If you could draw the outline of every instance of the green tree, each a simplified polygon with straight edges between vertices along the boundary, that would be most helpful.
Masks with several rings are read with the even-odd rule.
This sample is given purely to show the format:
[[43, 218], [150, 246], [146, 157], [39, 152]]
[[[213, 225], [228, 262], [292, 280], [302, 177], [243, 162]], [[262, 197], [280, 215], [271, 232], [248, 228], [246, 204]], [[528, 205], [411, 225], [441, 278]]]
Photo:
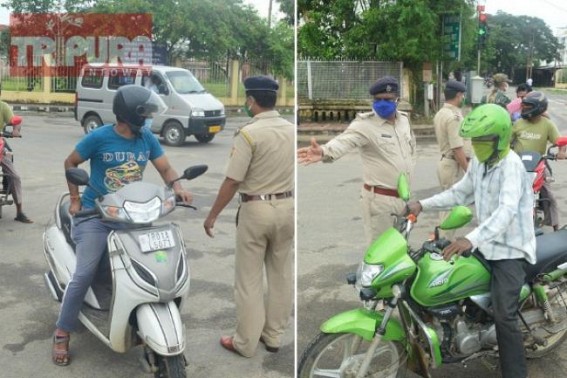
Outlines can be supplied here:
[[423, 62], [443, 59], [442, 47], [445, 41], [441, 38], [442, 18], [444, 14], [462, 15], [464, 30], [471, 30], [472, 1], [466, 0], [399, 0], [395, 1], [385, 0], [298, 0], [298, 14], [300, 19], [298, 35], [298, 53], [302, 56], [328, 59], [341, 58], [391, 60], [403, 61], [406, 66], [411, 68], [420, 66]]
[[488, 19], [489, 33], [487, 46], [483, 51], [483, 62], [489, 73], [499, 71], [506, 72], [514, 76], [517, 71], [532, 67], [538, 67], [541, 61], [549, 63], [559, 58], [558, 52], [562, 46], [542, 19], [528, 16], [516, 16], [500, 11], [495, 15], [489, 15]]
[[287, 25], [293, 26], [295, 23], [295, 1], [293, 0], [279, 0], [279, 5], [280, 13], [281, 11], [284, 15], [284, 16], [283, 20], [289, 24]]
[[[299, 22], [298, 39], [298, 56], [325, 59], [342, 59], [367, 60], [402, 61], [405, 67], [411, 70], [415, 83], [420, 83], [421, 79], [423, 63], [445, 61], [452, 67], [458, 67], [464, 63], [455, 64], [446, 57], [443, 48], [447, 42], [442, 36], [442, 22], [445, 15], [461, 16], [462, 47], [471, 48], [473, 44], [474, 32], [474, 2], [470, 0], [380, 0], [297, 0]], [[423, 93], [420, 85], [415, 87], [416, 97], [412, 99], [413, 104], [421, 105]], [[461, 55], [466, 59], [472, 59], [466, 54]]]

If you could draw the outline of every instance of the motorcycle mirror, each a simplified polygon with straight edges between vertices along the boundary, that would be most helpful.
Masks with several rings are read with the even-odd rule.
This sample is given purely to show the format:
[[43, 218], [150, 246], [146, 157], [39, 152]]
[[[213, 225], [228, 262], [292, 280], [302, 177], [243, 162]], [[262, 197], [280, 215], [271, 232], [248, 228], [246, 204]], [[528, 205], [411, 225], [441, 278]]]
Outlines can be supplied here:
[[174, 183], [182, 179], [185, 179], [190, 180], [195, 178], [201, 175], [207, 171], [209, 166], [205, 165], [195, 165], [197, 166], [192, 166], [186, 169], [185, 170], [181, 176], [174, 180], [170, 182], [168, 186], [172, 187]]
[[397, 188], [398, 194], [400, 198], [401, 199], [406, 202], [408, 201], [410, 197], [410, 192], [409, 183], [406, 173], [401, 173], [398, 179]]
[[451, 211], [448, 216], [447, 216], [439, 227], [442, 230], [450, 230], [459, 228], [465, 225], [471, 221], [473, 216], [472, 212], [469, 207], [463, 206], [455, 206]]
[[88, 173], [84, 170], [80, 168], [70, 168], [65, 171], [65, 176], [67, 180], [68, 181], [73, 184], [79, 186], [83, 186], [88, 185], [89, 181], [89, 177]]
[[189, 180], [191, 180], [203, 174], [208, 170], [208, 166], [206, 165], [196, 165], [188, 168], [184, 171], [182, 178]]
[[567, 146], [567, 136], [563, 136], [558, 138], [557, 138], [555, 142], [555, 145], [559, 147]]

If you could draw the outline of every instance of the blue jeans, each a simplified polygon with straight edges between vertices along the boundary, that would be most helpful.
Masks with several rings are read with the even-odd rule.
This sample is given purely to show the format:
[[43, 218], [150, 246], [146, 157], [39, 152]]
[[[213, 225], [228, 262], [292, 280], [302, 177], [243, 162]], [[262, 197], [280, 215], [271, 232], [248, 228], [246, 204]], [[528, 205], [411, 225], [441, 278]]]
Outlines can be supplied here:
[[91, 285], [102, 259], [105, 259], [107, 254], [107, 237], [112, 230], [122, 228], [122, 224], [111, 222], [104, 222], [98, 218], [73, 220], [72, 237], [76, 245], [76, 269], [64, 293], [61, 309], [56, 325], [59, 328], [65, 331], [70, 332], [75, 330], [78, 322], [78, 316], [88, 289]]

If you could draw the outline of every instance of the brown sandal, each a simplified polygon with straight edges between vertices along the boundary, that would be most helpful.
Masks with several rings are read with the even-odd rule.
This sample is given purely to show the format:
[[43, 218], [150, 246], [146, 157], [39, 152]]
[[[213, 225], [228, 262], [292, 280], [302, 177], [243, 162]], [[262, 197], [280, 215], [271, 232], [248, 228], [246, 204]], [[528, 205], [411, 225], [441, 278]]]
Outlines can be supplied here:
[[71, 360], [70, 358], [69, 347], [70, 335], [60, 335], [54, 334], [53, 338], [52, 355], [52, 360], [55, 365], [62, 366], [68, 366]]

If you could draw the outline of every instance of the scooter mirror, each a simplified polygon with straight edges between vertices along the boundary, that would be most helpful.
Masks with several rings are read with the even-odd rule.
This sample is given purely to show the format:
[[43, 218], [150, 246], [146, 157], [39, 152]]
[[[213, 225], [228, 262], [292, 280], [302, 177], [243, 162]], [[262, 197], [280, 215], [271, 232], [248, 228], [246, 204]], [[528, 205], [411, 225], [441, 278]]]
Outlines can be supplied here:
[[72, 184], [79, 186], [83, 186], [88, 185], [89, 181], [89, 177], [88, 173], [84, 170], [80, 168], [70, 168], [65, 171], [65, 173], [66, 179]]
[[562, 147], [567, 145], [567, 136], [564, 136], [557, 138], [555, 142], [555, 145], [559, 147]]
[[463, 206], [455, 206], [451, 211], [448, 216], [447, 216], [439, 227], [440, 229], [445, 230], [450, 230], [459, 228], [465, 225], [471, 221], [473, 216], [472, 212], [469, 207]]
[[189, 180], [193, 179], [203, 174], [208, 170], [208, 166], [206, 165], [196, 165], [188, 168], [184, 171], [182, 178]]
[[399, 198], [406, 202], [408, 201], [410, 197], [410, 193], [409, 182], [407, 177], [405, 173], [401, 173], [398, 179], [397, 187]]

